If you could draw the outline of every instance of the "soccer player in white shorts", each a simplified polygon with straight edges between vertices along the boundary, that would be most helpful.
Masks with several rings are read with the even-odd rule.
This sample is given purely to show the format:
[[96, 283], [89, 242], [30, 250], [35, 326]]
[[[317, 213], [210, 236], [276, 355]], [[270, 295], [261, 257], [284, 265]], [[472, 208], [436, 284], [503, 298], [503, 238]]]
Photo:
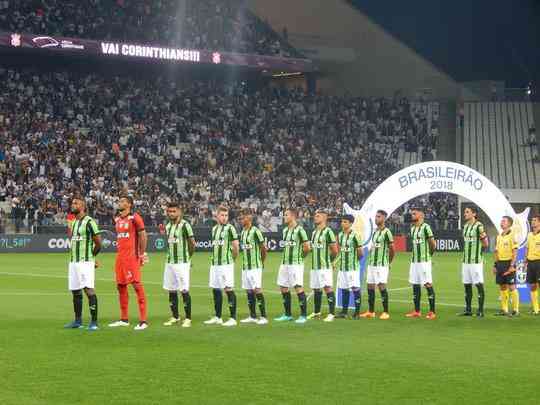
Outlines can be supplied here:
[[191, 258], [195, 249], [195, 241], [193, 231], [191, 225], [187, 221], [183, 219], [183, 209], [178, 202], [170, 202], [167, 206], [167, 216], [169, 221], [165, 226], [161, 225], [160, 228], [161, 233], [167, 235], [167, 261], [164, 269], [163, 284], [163, 288], [169, 292], [169, 303], [172, 315], [168, 321], [164, 323], [164, 326], [171, 326], [180, 322], [178, 293], [180, 290], [184, 302], [185, 318], [182, 323], [182, 327], [191, 327], [191, 321], [190, 271], [191, 263]]
[[373, 318], [376, 316], [375, 311], [375, 288], [379, 288], [383, 307], [383, 311], [379, 318], [385, 320], [390, 319], [388, 308], [388, 292], [386, 287], [388, 282], [389, 267], [394, 257], [394, 251], [393, 236], [391, 232], [384, 224], [388, 214], [383, 210], [378, 210], [375, 217], [375, 222], [377, 229], [372, 237], [371, 249], [368, 258], [367, 276], [368, 296], [368, 302], [369, 310], [359, 316], [363, 318]]
[[74, 321], [65, 325], [65, 329], [75, 329], [82, 328], [82, 315], [83, 299], [82, 290], [87, 295], [91, 316], [91, 320], [87, 328], [90, 332], [98, 329], [97, 319], [98, 309], [97, 297], [94, 289], [95, 285], [95, 268], [99, 266], [95, 259], [101, 248], [101, 240], [100, 233], [96, 221], [86, 214], [86, 203], [83, 197], [77, 196], [72, 199], [71, 206], [71, 212], [76, 216], [74, 221], [70, 225], [68, 233], [71, 238], [70, 258], [69, 269], [68, 288], [72, 292], [75, 317]]
[[435, 295], [433, 287], [432, 274], [432, 263], [431, 258], [436, 248], [436, 242], [431, 228], [428, 224], [424, 222], [424, 213], [422, 208], [417, 207], [412, 209], [411, 214], [413, 225], [410, 231], [410, 236], [412, 244], [412, 253], [409, 276], [409, 283], [412, 285], [413, 293], [414, 310], [405, 315], [409, 318], [417, 318], [421, 317], [420, 307], [421, 297], [421, 289], [422, 285], [426, 288], [428, 295], [429, 311], [425, 318], [432, 320], [436, 319], [435, 308]]
[[298, 211], [294, 208], [288, 208], [284, 214], [284, 222], [286, 226], [283, 230], [282, 242], [283, 246], [282, 259], [282, 263], [279, 268], [277, 281], [283, 298], [284, 314], [274, 319], [277, 322], [292, 321], [291, 302], [291, 297], [290, 288], [294, 288], [298, 297], [300, 307], [301, 315], [295, 322], [299, 324], [304, 324], [307, 320], [307, 301], [303, 285], [304, 258], [309, 252], [310, 248], [307, 234], [302, 226], [297, 224]]
[[466, 222], [463, 228], [463, 239], [464, 243], [463, 247], [462, 268], [462, 281], [464, 285], [465, 295], [465, 306], [464, 311], [458, 316], [472, 316], [472, 286], [475, 285], [478, 292], [478, 306], [477, 317], [484, 317], [484, 302], [485, 298], [483, 266], [483, 249], [487, 249], [489, 242], [483, 224], [477, 220], [478, 211], [475, 207], [471, 206], [464, 209], [464, 218]]
[[[246, 290], [249, 310], [250, 314], [248, 318], [241, 320], [241, 323], [255, 323], [259, 325], [266, 325], [268, 321], [266, 316], [266, 312], [264, 296], [262, 290], [262, 276], [263, 266], [267, 253], [264, 237], [259, 229], [253, 225], [253, 215], [250, 209], [246, 209], [241, 212], [240, 221], [243, 227], [240, 237], [240, 244], [242, 260], [242, 288]], [[256, 303], [258, 303], [261, 317], [257, 320], [256, 307]]]
[[[224, 206], [220, 206], [217, 210], [216, 215], [217, 224], [212, 229], [212, 249], [211, 264], [209, 278], [209, 287], [212, 289], [214, 302], [215, 315], [203, 323], [207, 325], [221, 325], [229, 327], [237, 325], [236, 316], [237, 304], [236, 295], [234, 291], [234, 261], [238, 255], [239, 251], [239, 244], [237, 231], [232, 224], [228, 223], [229, 217], [229, 209]], [[222, 290], [224, 290], [227, 296], [230, 310], [230, 319], [224, 323], [222, 319], [222, 311], [223, 295]]]
[[353, 316], [356, 320], [359, 317], [361, 300], [360, 291], [361, 284], [360, 275], [358, 267], [359, 261], [363, 254], [362, 242], [358, 236], [352, 229], [354, 218], [352, 215], [345, 215], [341, 221], [341, 225], [342, 231], [338, 234], [339, 254], [334, 263], [338, 271], [337, 280], [337, 287], [342, 293], [342, 311], [335, 316], [338, 318], [346, 318], [348, 310], [351, 292], [353, 293], [355, 310]]
[[332, 262], [339, 252], [339, 249], [335, 235], [331, 228], [327, 226], [327, 213], [322, 210], [316, 210], [314, 217], [314, 222], [316, 227], [312, 234], [311, 242], [312, 262], [312, 269], [310, 273], [310, 287], [313, 291], [314, 295], [314, 312], [308, 316], [308, 319], [320, 318], [321, 314], [322, 300], [322, 291], [326, 292], [329, 309], [329, 313], [324, 320], [326, 322], [332, 322], [335, 317], [335, 293], [333, 289], [333, 279]]

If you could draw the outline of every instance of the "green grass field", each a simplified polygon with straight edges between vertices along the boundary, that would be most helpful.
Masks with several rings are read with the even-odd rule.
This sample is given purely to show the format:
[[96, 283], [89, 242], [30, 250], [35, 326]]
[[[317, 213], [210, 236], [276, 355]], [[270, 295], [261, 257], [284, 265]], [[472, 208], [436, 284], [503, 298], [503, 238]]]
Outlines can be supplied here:
[[[454, 315], [462, 309], [463, 292], [460, 282], [459, 255], [439, 253], [433, 261], [439, 320], [405, 319], [403, 314], [410, 309], [410, 290], [407, 285], [408, 255], [398, 255], [392, 268], [389, 287], [392, 319], [388, 320], [338, 320], [330, 324], [314, 320], [305, 325], [271, 323], [267, 326], [247, 325], [230, 328], [202, 325], [212, 311], [211, 293], [207, 287], [208, 255], [197, 253], [192, 274], [193, 317], [194, 325], [191, 329], [162, 327], [162, 322], [169, 317], [167, 297], [161, 287], [163, 255], [153, 254], [144, 274], [149, 304], [149, 329], [139, 332], [128, 329], [108, 329], [105, 324], [118, 318], [118, 305], [112, 270], [114, 255], [100, 256], [102, 266], [96, 276], [102, 330], [93, 333], [82, 330], [64, 330], [61, 326], [72, 318], [71, 296], [67, 290], [67, 254], [0, 254], [0, 400], [2, 404], [135, 403], [139, 404], [176, 403], [197, 404], [201, 403], [244, 404], [269, 403], [367, 403], [372, 404], [537, 403], [538, 379], [538, 346], [540, 320], [527, 315], [517, 319], [495, 317], [491, 315], [497, 308], [497, 290], [490, 275], [486, 270], [488, 315], [485, 319], [459, 318]], [[275, 285], [279, 256], [270, 255], [264, 279], [270, 319], [282, 312], [281, 300]], [[248, 314], [245, 294], [238, 289], [240, 318]], [[132, 322], [136, 320], [135, 301], [130, 294]], [[293, 312], [298, 313], [297, 301], [294, 296]], [[424, 308], [427, 296], [423, 290]], [[85, 298], [85, 320], [88, 312]]]

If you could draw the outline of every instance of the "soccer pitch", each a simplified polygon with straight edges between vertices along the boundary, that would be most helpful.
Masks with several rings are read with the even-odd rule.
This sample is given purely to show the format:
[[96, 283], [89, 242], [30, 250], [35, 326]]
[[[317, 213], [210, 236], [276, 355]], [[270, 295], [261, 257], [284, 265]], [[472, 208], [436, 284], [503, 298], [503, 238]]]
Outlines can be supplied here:
[[[537, 403], [538, 377], [538, 342], [540, 319], [527, 315], [528, 305], [522, 305], [522, 316], [516, 319], [493, 317], [493, 312], [498, 308], [497, 289], [486, 265], [486, 315], [484, 319], [455, 317], [464, 304], [460, 275], [459, 254], [437, 254], [434, 258], [434, 284], [437, 297], [438, 320], [407, 319], [403, 316], [411, 307], [411, 292], [407, 282], [409, 254], [398, 254], [391, 270], [389, 286], [391, 319], [337, 320], [333, 323], [310, 321], [304, 325], [271, 322], [283, 310], [276, 283], [279, 254], [270, 254], [265, 270], [264, 283], [270, 324], [266, 326], [246, 325], [230, 328], [202, 324], [212, 313], [213, 307], [208, 282], [208, 253], [195, 253], [192, 274], [193, 328], [162, 327], [169, 314], [167, 295], [161, 288], [164, 255], [152, 253], [143, 277], [148, 297], [149, 328], [141, 333], [131, 329], [109, 329], [105, 324], [119, 317], [116, 289], [113, 280], [113, 254], [100, 255], [101, 268], [96, 272], [101, 331], [63, 330], [63, 324], [72, 319], [71, 295], [67, 290], [67, 254], [0, 254], [0, 398], [2, 404], [83, 403], [231, 403], [323, 403], [432, 404]], [[245, 293], [237, 287], [240, 320], [248, 314]], [[130, 313], [132, 326], [137, 319], [134, 293], [130, 289]], [[293, 315], [298, 315], [298, 303], [293, 293]], [[85, 297], [84, 320], [88, 321], [88, 305]], [[427, 306], [427, 296], [422, 290], [423, 311]], [[367, 299], [363, 294], [362, 310], [366, 309]], [[377, 293], [377, 311], [380, 311], [380, 297]], [[237, 270], [236, 286], [241, 284]], [[224, 316], [229, 314], [224, 304]]]

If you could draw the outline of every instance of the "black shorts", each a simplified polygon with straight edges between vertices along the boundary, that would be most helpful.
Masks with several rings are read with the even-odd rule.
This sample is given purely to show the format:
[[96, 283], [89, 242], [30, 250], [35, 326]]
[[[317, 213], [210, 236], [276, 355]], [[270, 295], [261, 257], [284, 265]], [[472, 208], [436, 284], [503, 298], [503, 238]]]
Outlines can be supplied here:
[[500, 285], [505, 284], [515, 284], [515, 272], [508, 275], [503, 275], [503, 273], [507, 272], [511, 266], [511, 260], [506, 261], [500, 261], [496, 262], [496, 284]]
[[527, 265], [527, 269], [526, 282], [529, 284], [533, 284], [540, 283], [540, 260], [536, 260], [534, 261], [528, 261]]

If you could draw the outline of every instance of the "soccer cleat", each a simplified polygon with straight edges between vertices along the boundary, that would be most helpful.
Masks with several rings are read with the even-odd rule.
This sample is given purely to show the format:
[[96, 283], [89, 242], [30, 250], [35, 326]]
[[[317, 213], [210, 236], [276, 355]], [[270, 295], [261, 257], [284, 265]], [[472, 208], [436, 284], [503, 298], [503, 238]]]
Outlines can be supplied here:
[[360, 312], [356, 311], [355, 311], [352, 316], [352, 319], [355, 320], [359, 320], [360, 318]]
[[113, 322], [109, 324], [108, 323], [108, 327], [126, 327], [130, 325], [129, 322], [122, 320], [120, 320], [118, 321]]
[[311, 313], [311, 314], [307, 316], [307, 320], [318, 319], [322, 318], [321, 317], [321, 313]]
[[481, 318], [485, 317], [484, 316], [484, 312], [480, 311], [477, 311], [476, 313], [476, 317]]
[[390, 317], [389, 313], [385, 312], [383, 312], [379, 317], [379, 319], [383, 320], [387, 320], [391, 318]]
[[426, 319], [432, 320], [436, 319], [437, 316], [436, 316], [435, 312], [430, 311], [426, 316]]
[[230, 327], [237, 326], [237, 322], [236, 319], [232, 318], [229, 319], [229, 320], [224, 323], [222, 323], [222, 326], [226, 327]]
[[295, 320], [295, 323], [300, 324], [304, 324], [306, 323], [308, 319], [306, 317], [302, 316], [299, 317], [299, 318]]
[[457, 314], [457, 316], [464, 317], [469, 317], [473, 315], [471, 311], [464, 310], [463, 312]]
[[519, 317], [520, 315], [521, 314], [517, 311], [512, 311], [512, 313], [508, 316], [515, 317]]
[[205, 326], [206, 325], [221, 325], [223, 324], [223, 320], [222, 319], [215, 316], [209, 319], [210, 320], [204, 321]]
[[340, 312], [335, 316], [338, 319], [346, 319], [347, 317], [347, 312], [342, 312], [344, 311]]
[[279, 316], [281, 317], [274, 318], [274, 321], [279, 322], [292, 321], [294, 317], [283, 314], [283, 315]]
[[64, 325], [65, 330], [66, 329], [79, 329], [85, 327], [82, 325], [82, 321], [78, 320], [76, 320]]
[[180, 319], [178, 318], [171, 317], [169, 320], [163, 323], [163, 326], [171, 326], [176, 324], [180, 322]]
[[138, 322], [140, 323], [134, 327], [134, 330], [139, 331], [139, 330], [143, 330], [147, 328], [148, 328], [148, 326], [147, 322], [143, 321], [142, 322]]
[[92, 322], [88, 325], [87, 330], [90, 331], [97, 331], [99, 328], [96, 322]]
[[360, 314], [359, 317], [362, 318], [374, 318], [376, 317], [376, 313], [374, 312], [367, 311], [365, 312]]
[[510, 313], [500, 310], [493, 315], [495, 316], [508, 316], [509, 314]]
[[323, 321], [326, 322], [333, 322], [335, 318], [335, 315], [333, 314], [328, 314], [324, 319]]
[[421, 312], [417, 311], [413, 311], [408, 313], [405, 315], [407, 318], [420, 318], [421, 316]]
[[266, 318], [262, 317], [260, 319], [256, 321], [256, 324], [259, 325], [265, 325], [269, 323], [269, 322]]
[[246, 318], [240, 321], [240, 323], [246, 324], [251, 323], [257, 323], [257, 319], [255, 318], [249, 317], [247, 318]]
[[181, 326], [184, 328], [192, 327], [191, 326], [192, 322], [191, 319], [184, 319], [184, 321], [183, 321]]

